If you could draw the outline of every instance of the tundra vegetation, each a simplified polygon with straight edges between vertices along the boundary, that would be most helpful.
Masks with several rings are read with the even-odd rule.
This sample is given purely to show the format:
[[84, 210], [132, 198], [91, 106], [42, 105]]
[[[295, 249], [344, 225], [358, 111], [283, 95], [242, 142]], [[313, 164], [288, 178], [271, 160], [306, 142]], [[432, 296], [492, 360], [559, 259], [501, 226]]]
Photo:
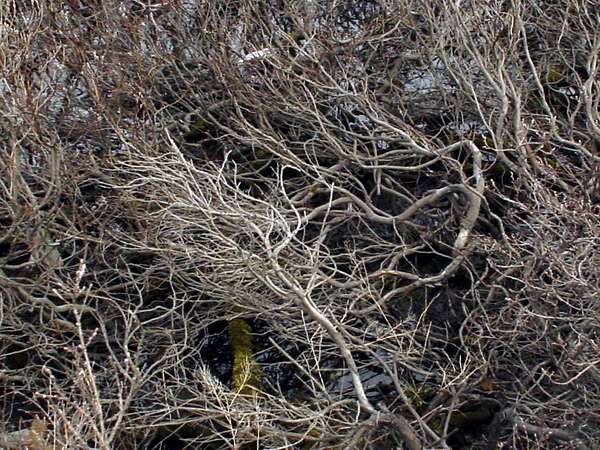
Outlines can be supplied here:
[[331, 1], [178, 0], [159, 2], [131, 0], [5, 0], [0, 3], [0, 448], [61, 449], [562, 449], [600, 448], [600, 112], [600, 9], [594, 0], [504, 1], [365, 0]]

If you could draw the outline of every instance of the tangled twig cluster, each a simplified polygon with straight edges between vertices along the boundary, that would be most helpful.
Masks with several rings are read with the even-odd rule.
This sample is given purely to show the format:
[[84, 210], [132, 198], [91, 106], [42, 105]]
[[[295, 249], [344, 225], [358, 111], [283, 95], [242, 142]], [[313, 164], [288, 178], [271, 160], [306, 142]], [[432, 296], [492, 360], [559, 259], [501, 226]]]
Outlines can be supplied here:
[[[429, 2], [406, 0], [337, 2], [174, 1], [152, 4], [136, 1], [30, 1], [4, 2], [0, 7], [0, 224], [0, 447], [61, 448], [302, 448], [525, 448], [594, 448], [599, 444], [598, 291], [600, 118], [598, 13], [588, 0], [544, 2]], [[233, 323], [242, 331], [239, 350], [231, 340]]]

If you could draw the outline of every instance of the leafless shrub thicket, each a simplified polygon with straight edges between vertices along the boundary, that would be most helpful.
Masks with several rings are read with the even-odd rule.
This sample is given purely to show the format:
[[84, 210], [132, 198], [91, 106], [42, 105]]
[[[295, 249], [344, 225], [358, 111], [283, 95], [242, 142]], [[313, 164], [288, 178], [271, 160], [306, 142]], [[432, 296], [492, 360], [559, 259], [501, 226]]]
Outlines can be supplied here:
[[[600, 17], [593, 1], [297, 1], [26, 1], [8, 0], [0, 5], [0, 352], [0, 448], [327, 448], [585, 449], [600, 445], [599, 290], [600, 115], [599, 111]], [[252, 363], [259, 365], [260, 385], [250, 393], [234, 389], [227, 324], [237, 318], [252, 326]]]

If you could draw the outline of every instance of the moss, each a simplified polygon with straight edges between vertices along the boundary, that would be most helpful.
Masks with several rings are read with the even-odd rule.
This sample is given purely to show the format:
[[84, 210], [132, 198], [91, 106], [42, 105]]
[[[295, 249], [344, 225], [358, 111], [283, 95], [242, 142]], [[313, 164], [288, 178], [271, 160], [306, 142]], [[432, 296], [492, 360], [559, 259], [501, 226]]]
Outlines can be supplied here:
[[302, 450], [309, 450], [314, 448], [316, 444], [318, 444], [320, 439], [322, 435], [321, 431], [317, 427], [311, 427], [306, 434], [309, 439], [306, 439], [303, 441]]
[[260, 384], [262, 372], [253, 356], [252, 335], [251, 327], [245, 319], [232, 319], [228, 324], [229, 341], [232, 349], [233, 357], [232, 389], [236, 392], [245, 395], [256, 393], [260, 390]]
[[194, 133], [201, 133], [207, 130], [207, 124], [205, 120], [201, 118], [198, 118], [190, 127], [190, 131]]
[[557, 84], [564, 80], [566, 77], [564, 68], [560, 66], [555, 64], [556, 65], [551, 65], [545, 70], [544, 77], [545, 84], [549, 84], [552, 85]]
[[431, 386], [424, 385], [420, 386], [409, 385], [404, 388], [404, 393], [407, 399], [411, 404], [417, 411], [423, 411], [436, 394], [437, 392], [435, 387]]
[[258, 148], [254, 149], [254, 156], [256, 160], [263, 160], [268, 159], [272, 157], [272, 153], [267, 149], [263, 148]]
[[208, 124], [203, 118], [199, 118], [192, 123], [189, 128], [189, 131], [185, 134], [184, 139], [188, 142], [194, 142], [202, 139], [205, 135], [208, 130]]
[[491, 138], [488, 134], [484, 132], [479, 132], [473, 131], [465, 136], [469, 139], [480, 149], [494, 149], [494, 144]]

